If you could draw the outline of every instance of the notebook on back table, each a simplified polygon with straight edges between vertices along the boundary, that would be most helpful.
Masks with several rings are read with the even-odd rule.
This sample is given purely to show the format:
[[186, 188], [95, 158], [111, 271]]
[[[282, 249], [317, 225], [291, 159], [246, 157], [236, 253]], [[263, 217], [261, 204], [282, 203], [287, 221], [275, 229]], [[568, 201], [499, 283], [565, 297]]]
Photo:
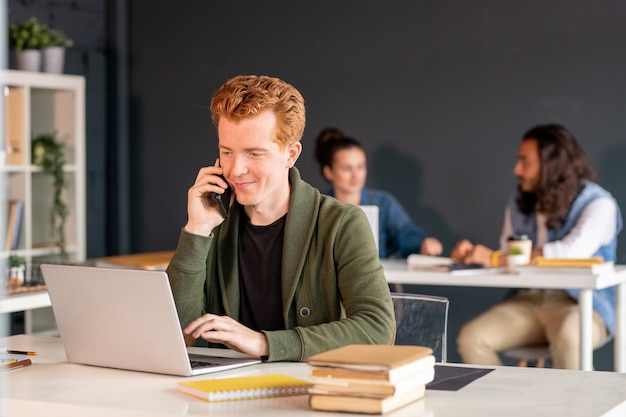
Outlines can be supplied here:
[[51, 301], [53, 311], [68, 360], [75, 363], [131, 370], [185, 376], [214, 372], [260, 362], [258, 358], [247, 357], [243, 358], [221, 357], [189, 354], [185, 345], [167, 275], [164, 271], [43, 264], [41, 268]]

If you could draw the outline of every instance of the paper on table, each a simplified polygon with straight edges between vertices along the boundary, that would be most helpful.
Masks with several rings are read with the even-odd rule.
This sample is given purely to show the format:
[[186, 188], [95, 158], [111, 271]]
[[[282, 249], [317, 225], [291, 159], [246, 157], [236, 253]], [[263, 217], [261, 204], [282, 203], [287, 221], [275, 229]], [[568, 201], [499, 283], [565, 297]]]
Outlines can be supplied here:
[[407, 257], [407, 263], [410, 268], [417, 268], [429, 266], [442, 266], [449, 265], [453, 262], [451, 258], [446, 257], [432, 256], [416, 254], [412, 254]]
[[409, 269], [434, 272], [448, 272], [454, 275], [479, 275], [497, 273], [503, 273], [507, 272], [507, 267], [500, 267], [488, 268], [478, 264], [471, 264], [457, 263], [450, 258], [413, 254], [411, 254], [407, 259]]

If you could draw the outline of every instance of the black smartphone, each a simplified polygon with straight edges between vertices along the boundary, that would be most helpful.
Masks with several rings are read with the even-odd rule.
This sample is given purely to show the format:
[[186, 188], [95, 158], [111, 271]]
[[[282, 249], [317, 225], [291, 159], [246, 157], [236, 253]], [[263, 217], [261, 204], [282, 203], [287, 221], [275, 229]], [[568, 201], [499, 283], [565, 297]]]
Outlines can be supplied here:
[[[222, 215], [225, 219], [228, 218], [229, 211], [232, 191], [229, 185], [225, 190], [223, 194], [221, 194], [214, 192], [210, 193], [211, 198], [218, 206]], [[219, 176], [226, 181], [226, 180], [223, 176]]]

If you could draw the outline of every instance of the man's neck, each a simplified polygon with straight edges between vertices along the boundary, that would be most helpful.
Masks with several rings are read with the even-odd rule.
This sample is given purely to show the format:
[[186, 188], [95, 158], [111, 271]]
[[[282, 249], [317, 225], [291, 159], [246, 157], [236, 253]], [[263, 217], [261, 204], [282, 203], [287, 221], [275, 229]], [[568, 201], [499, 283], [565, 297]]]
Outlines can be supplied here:
[[244, 206], [244, 209], [251, 223], [256, 226], [265, 226], [273, 223], [285, 215], [288, 211], [291, 192], [291, 187], [288, 183], [284, 191], [277, 192], [265, 199], [262, 203], [255, 205]]

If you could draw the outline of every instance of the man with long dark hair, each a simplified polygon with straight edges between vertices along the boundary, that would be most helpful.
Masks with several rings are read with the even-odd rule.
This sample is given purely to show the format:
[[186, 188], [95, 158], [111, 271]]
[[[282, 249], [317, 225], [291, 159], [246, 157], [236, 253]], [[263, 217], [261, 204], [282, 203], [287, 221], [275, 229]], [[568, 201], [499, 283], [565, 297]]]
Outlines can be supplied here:
[[[543, 256], [547, 258], [584, 258], [601, 255], [605, 261], [616, 261], [617, 236], [622, 227], [622, 217], [617, 203], [610, 193], [594, 182], [595, 174], [585, 154], [572, 134], [563, 126], [551, 124], [531, 128], [522, 138], [514, 171], [519, 181], [518, 191], [506, 207], [504, 225], [501, 236], [501, 248], [505, 248], [507, 238], [512, 235], [528, 235], [533, 241], [532, 258]], [[579, 293], [574, 289], [562, 290], [518, 290], [505, 301], [494, 306], [462, 327], [458, 340], [458, 348], [464, 362], [495, 365], [501, 364], [497, 353], [513, 347], [534, 344], [549, 343], [554, 368], [578, 369], [580, 362], [580, 339], [578, 299]], [[615, 331], [615, 288], [593, 291], [593, 347], [597, 346]], [[487, 266], [506, 265], [506, 254], [463, 240], [452, 251], [452, 257], [470, 263], [481, 263]]]

